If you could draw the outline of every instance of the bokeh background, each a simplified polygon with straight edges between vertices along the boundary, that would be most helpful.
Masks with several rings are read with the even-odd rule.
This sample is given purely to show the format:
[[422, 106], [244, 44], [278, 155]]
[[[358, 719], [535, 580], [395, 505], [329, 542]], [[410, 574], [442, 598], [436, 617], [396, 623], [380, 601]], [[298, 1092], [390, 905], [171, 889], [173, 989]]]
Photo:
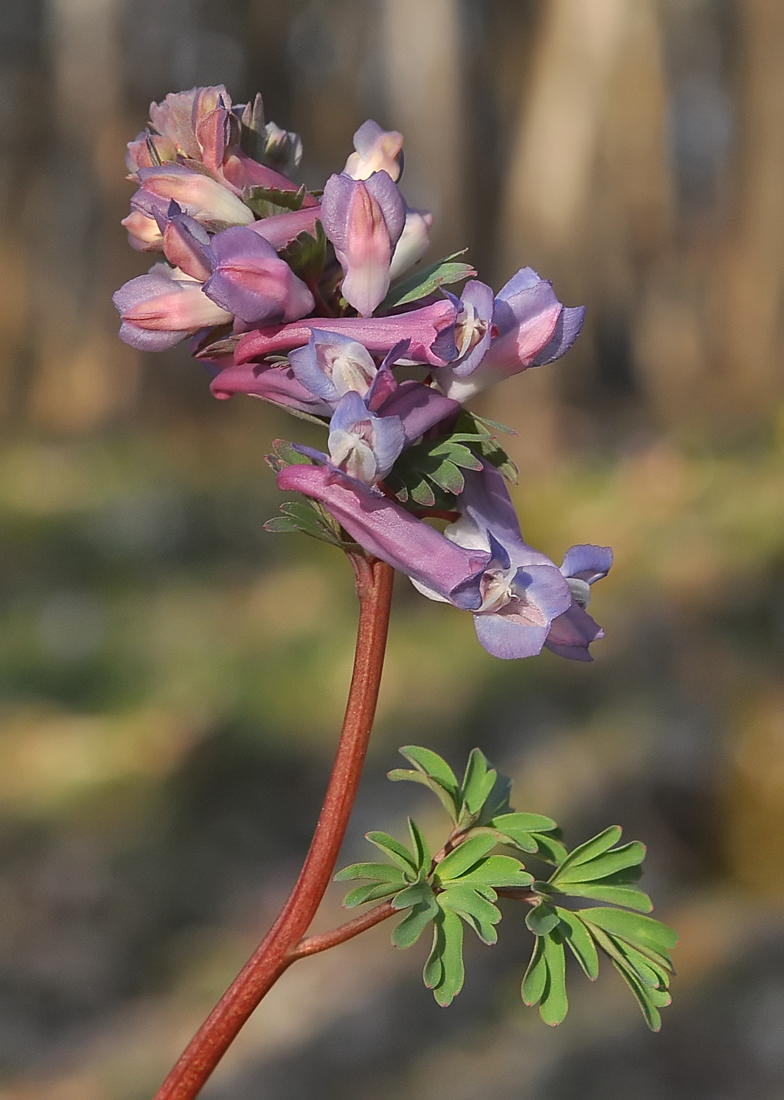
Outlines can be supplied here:
[[[406, 134], [405, 196], [437, 216], [431, 259], [462, 246], [496, 288], [524, 263], [552, 279], [562, 301], [589, 306], [585, 333], [564, 362], [521, 376], [485, 398], [481, 411], [518, 429], [509, 446], [522, 471], [516, 498], [527, 539], [557, 559], [572, 542], [612, 543], [617, 563], [594, 602], [607, 634], [589, 667], [554, 658], [502, 664], [476, 644], [469, 616], [422, 599], [399, 582], [380, 715], [343, 862], [364, 858], [368, 827], [399, 831], [412, 808], [435, 840], [442, 826], [425, 793], [386, 782], [400, 743], [428, 743], [458, 766], [475, 743], [516, 780], [516, 806], [556, 816], [574, 845], [611, 821], [650, 844], [646, 885], [680, 935], [676, 1000], [654, 1037], [609, 965], [594, 989], [574, 973], [570, 1016], [553, 1032], [519, 1002], [518, 987], [531, 942], [511, 905], [496, 949], [469, 943], [467, 987], [449, 1011], [438, 1009], [418, 977], [426, 946], [393, 952], [387, 926], [289, 972], [259, 1010], [204, 1094], [211, 1099], [501, 1100], [771, 1100], [784, 1094], [784, 380], [784, 7], [779, 0], [203, 0], [3, 0], [0, 4], [0, 686], [0, 1099], [5, 1100], [144, 1100], [267, 927], [298, 869], [325, 787], [350, 669], [355, 614], [350, 571], [333, 549], [262, 530], [280, 500], [263, 458], [272, 437], [301, 429], [258, 401], [215, 402], [186, 351], [146, 358], [118, 342], [110, 292], [147, 267], [118, 226], [132, 192], [123, 169], [124, 146], [144, 125], [149, 101], [194, 84], [225, 82], [237, 102], [262, 89], [269, 117], [303, 134], [308, 184], [343, 166], [355, 128], [369, 116]], [[327, 898], [317, 927], [340, 921], [339, 892]]]

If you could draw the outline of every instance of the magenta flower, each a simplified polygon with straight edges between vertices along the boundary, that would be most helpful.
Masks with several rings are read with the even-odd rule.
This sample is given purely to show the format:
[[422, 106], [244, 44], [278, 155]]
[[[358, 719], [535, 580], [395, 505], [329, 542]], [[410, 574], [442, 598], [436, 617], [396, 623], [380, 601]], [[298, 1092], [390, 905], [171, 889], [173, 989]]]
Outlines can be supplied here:
[[160, 217], [159, 222], [162, 232], [163, 252], [169, 262], [190, 277], [202, 283], [210, 276], [212, 269], [212, 257], [209, 235], [196, 220], [182, 213], [178, 205], [173, 200], [169, 206], [166, 218]]
[[300, 210], [278, 214], [254, 222], [248, 227], [272, 244], [275, 249], [281, 249], [303, 231], [314, 235], [316, 222], [320, 216], [320, 208], [315, 202], [313, 206], [304, 206]]
[[[494, 300], [492, 315], [492, 338], [478, 341], [484, 352], [481, 356], [475, 352], [466, 361], [450, 366], [438, 374], [438, 384], [447, 395], [463, 403], [487, 386], [503, 380], [530, 367], [550, 363], [565, 353], [575, 341], [583, 323], [584, 307], [566, 308], [558, 301], [549, 282], [540, 279], [530, 267], [520, 270], [502, 289]], [[479, 321], [485, 326], [488, 320], [485, 300], [473, 319], [466, 318], [470, 327]]]
[[187, 336], [205, 327], [222, 324], [232, 320], [232, 315], [218, 306], [205, 295], [199, 283], [163, 264], [156, 264], [149, 273], [130, 280], [114, 294], [113, 301], [122, 318], [120, 337], [127, 343], [141, 350], [154, 351], [166, 350]]
[[561, 656], [582, 661], [591, 661], [592, 657], [588, 648], [591, 642], [604, 636], [604, 632], [585, 610], [590, 601], [590, 586], [607, 575], [612, 564], [613, 557], [611, 548], [585, 544], [572, 546], [567, 552], [560, 571], [567, 580], [572, 596], [571, 606], [552, 623], [545, 646]]
[[214, 378], [211, 384], [211, 391], [216, 398], [227, 399], [237, 392], [266, 400], [283, 408], [292, 409], [315, 416], [331, 416], [332, 406], [316, 396], [298, 381], [290, 367], [285, 365], [251, 364], [239, 367], [230, 360]]
[[238, 226], [227, 229], [211, 238], [212, 273], [204, 286], [204, 293], [221, 307], [247, 324], [279, 320], [290, 322], [307, 314], [314, 308], [314, 299], [309, 289], [277, 254], [273, 246], [266, 240], [248, 228]]
[[231, 108], [231, 99], [224, 85], [208, 87], [198, 87], [184, 92], [168, 94], [161, 104], [151, 103], [150, 108], [150, 120], [155, 130], [173, 145], [177, 153], [189, 159], [202, 160], [202, 146], [199, 140], [198, 132], [201, 122], [221, 106], [227, 110]]
[[275, 354], [285, 354], [308, 343], [314, 329], [343, 335], [364, 345], [371, 354], [384, 356], [402, 340], [409, 339], [406, 361], [434, 366], [444, 366], [455, 358], [454, 327], [457, 311], [453, 301], [441, 300], [421, 308], [398, 314], [371, 318], [316, 318], [310, 323], [300, 322], [283, 326], [269, 326], [246, 333], [240, 341], [235, 352], [235, 361], [240, 364]]
[[401, 571], [458, 607], [469, 610], [479, 607], [481, 603], [480, 586], [483, 573], [490, 556], [485, 552], [462, 548], [375, 490], [331, 467], [307, 465], [292, 465], [281, 470], [277, 477], [279, 489], [299, 492], [322, 503], [352, 537], [370, 553]]
[[402, 234], [405, 222], [405, 206], [395, 183], [385, 171], [377, 171], [364, 180], [356, 180], [345, 174], [331, 176], [325, 185], [321, 209], [321, 218], [326, 235], [334, 245], [337, 258], [344, 272], [342, 291], [344, 298], [364, 317], [369, 317], [387, 294], [390, 280], [390, 265], [395, 247]]

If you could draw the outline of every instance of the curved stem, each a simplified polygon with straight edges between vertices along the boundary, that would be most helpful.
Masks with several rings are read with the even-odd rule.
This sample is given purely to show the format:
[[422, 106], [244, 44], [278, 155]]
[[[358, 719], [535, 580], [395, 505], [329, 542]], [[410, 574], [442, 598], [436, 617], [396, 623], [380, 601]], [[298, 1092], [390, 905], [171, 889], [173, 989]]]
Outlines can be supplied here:
[[293, 953], [296, 959], [316, 954], [345, 942], [387, 919], [400, 911], [395, 909], [389, 899], [363, 914], [327, 932], [301, 940]]
[[[342, 730], [326, 795], [308, 854], [289, 898], [272, 928], [203, 1024], [159, 1090], [154, 1100], [193, 1100], [254, 1009], [276, 981], [294, 960], [333, 945], [327, 941], [335, 932], [301, 942], [330, 883], [358, 787], [376, 707], [386, 644], [394, 570], [382, 561], [351, 554], [360, 608], [353, 672]], [[347, 923], [357, 928], [347, 939], [384, 918], [360, 926], [372, 913]], [[324, 941], [325, 947], [311, 946]]]

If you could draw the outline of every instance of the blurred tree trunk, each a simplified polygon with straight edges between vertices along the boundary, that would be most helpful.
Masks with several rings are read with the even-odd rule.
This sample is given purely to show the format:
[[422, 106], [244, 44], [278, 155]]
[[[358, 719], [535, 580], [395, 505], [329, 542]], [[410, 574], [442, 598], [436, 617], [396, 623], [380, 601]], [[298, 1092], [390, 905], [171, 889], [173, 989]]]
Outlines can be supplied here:
[[119, 75], [116, 35], [118, 0], [50, 0], [50, 43], [53, 71], [50, 142], [37, 185], [33, 230], [34, 276], [36, 367], [29, 391], [29, 415], [32, 422], [47, 429], [68, 432], [89, 430], [101, 425], [127, 406], [135, 396], [138, 356], [116, 340], [110, 297], [114, 288], [108, 256], [116, 250], [115, 229], [107, 216], [115, 213], [111, 200], [122, 183], [121, 151], [125, 147], [118, 131]]
[[395, 128], [404, 133], [406, 163], [403, 187], [411, 206], [430, 209], [435, 217], [432, 238], [434, 256], [453, 250], [465, 237], [463, 181], [465, 176], [464, 163], [468, 152], [464, 142], [464, 114], [462, 106], [462, 51], [459, 0], [383, 0], [380, 35], [385, 53], [389, 114]]

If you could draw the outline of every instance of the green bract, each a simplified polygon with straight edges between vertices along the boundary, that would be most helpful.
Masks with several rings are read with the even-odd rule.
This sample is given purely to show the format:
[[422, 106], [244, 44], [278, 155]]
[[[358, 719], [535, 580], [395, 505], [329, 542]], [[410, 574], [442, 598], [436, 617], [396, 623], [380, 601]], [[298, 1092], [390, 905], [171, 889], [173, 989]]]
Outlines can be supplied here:
[[[529, 1005], [539, 1004], [542, 1019], [551, 1026], [560, 1023], [567, 1013], [565, 947], [570, 950], [591, 982], [599, 975], [599, 950], [609, 957], [634, 994], [651, 1029], [660, 1029], [659, 1009], [670, 1003], [669, 984], [673, 970], [669, 952], [677, 941], [673, 929], [643, 914], [653, 909], [649, 897], [635, 886], [646, 850], [639, 841], [619, 845], [621, 827], [612, 826], [568, 853], [560, 841], [557, 823], [542, 814], [514, 812], [509, 805], [510, 781], [496, 773], [479, 749], [472, 750], [461, 782], [439, 754], [418, 746], [406, 746], [399, 751], [413, 767], [391, 771], [388, 778], [422, 783], [435, 793], [452, 822], [451, 834], [434, 858], [418, 825], [409, 818], [410, 848], [385, 832], [370, 832], [367, 837], [391, 862], [354, 864], [338, 873], [336, 880], [369, 879], [369, 883], [351, 890], [343, 903], [348, 907], [388, 898], [404, 915], [393, 932], [392, 943], [401, 949], [413, 945], [431, 923], [433, 940], [422, 978], [439, 1004], [448, 1006], [463, 986], [463, 926], [468, 925], [485, 944], [495, 944], [502, 914], [497, 904], [500, 895], [530, 904], [525, 924], [536, 939], [522, 985], [522, 1000]], [[517, 856], [493, 852], [501, 844], [556, 866], [548, 880], [535, 880]], [[572, 909], [558, 903], [564, 898], [601, 900], [619, 907]]]

